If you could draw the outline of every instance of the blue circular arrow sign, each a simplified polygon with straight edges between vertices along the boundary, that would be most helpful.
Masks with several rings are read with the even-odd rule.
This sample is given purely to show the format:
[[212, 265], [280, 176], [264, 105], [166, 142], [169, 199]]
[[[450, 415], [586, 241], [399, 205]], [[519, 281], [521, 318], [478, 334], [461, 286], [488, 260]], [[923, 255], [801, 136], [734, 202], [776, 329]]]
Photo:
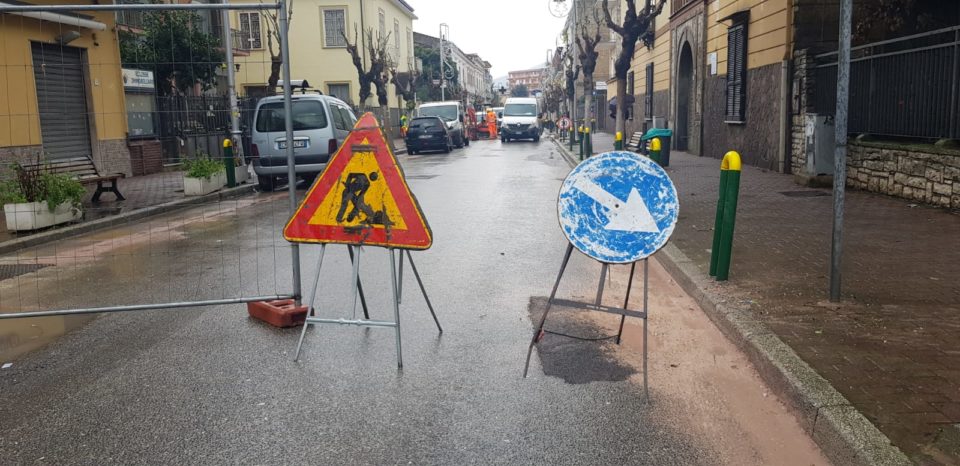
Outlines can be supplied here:
[[558, 211], [561, 227], [571, 244], [588, 256], [605, 263], [630, 263], [650, 256], [665, 244], [673, 232], [678, 216], [679, 204], [675, 186], [662, 168], [651, 160], [631, 152], [617, 151], [603, 153], [585, 160], [572, 170], [561, 186], [558, 201]]

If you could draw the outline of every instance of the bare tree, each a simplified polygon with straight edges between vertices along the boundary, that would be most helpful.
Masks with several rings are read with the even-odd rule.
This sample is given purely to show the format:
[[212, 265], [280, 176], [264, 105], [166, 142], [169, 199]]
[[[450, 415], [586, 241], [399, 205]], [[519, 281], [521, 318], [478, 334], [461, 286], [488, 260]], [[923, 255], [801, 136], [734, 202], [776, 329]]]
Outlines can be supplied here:
[[601, 40], [601, 25], [598, 13], [594, 8], [592, 19], [588, 17], [580, 26], [575, 39], [578, 51], [578, 56], [583, 74], [584, 106], [584, 114], [585, 126], [591, 127], [594, 118], [593, 105], [593, 94], [595, 89], [594, 74], [599, 54], [596, 49]]
[[630, 69], [637, 42], [642, 39], [646, 45], [652, 44], [652, 40], [654, 32], [650, 30], [653, 20], [662, 10], [667, 0], [657, 0], [655, 7], [652, 0], [645, 0], [644, 7], [639, 12], [636, 7], [636, 0], [625, 0], [626, 9], [622, 23], [615, 23], [611, 17], [608, 4], [609, 0], [603, 0], [603, 9], [607, 26], [621, 37], [621, 47], [619, 55], [614, 64], [615, 75], [617, 79], [617, 94], [616, 131], [625, 133], [626, 99], [627, 76]]
[[[268, 80], [268, 87], [267, 91], [268, 95], [275, 95], [283, 63], [281, 49], [281, 34], [278, 15], [277, 12], [262, 11], [261, 15], [265, 20], [267, 27], [267, 34], [268, 50], [271, 56], [271, 71]], [[287, 21], [288, 27], [292, 18], [293, 10], [292, 0], [289, 4]], [[276, 42], [276, 50], [273, 43]]]
[[365, 110], [367, 100], [371, 95], [370, 85], [374, 86], [378, 101], [381, 124], [391, 144], [392, 144], [392, 130], [388, 100], [388, 85], [390, 81], [390, 71], [393, 66], [392, 60], [387, 51], [389, 43], [390, 33], [381, 37], [378, 33], [375, 41], [372, 27], [363, 32], [366, 36], [366, 50], [369, 67], [365, 63], [357, 41], [358, 33], [355, 27], [355, 33], [353, 43], [346, 35], [342, 33], [346, 43], [346, 51], [351, 55], [352, 61], [357, 71], [360, 85], [359, 94], [361, 111]]

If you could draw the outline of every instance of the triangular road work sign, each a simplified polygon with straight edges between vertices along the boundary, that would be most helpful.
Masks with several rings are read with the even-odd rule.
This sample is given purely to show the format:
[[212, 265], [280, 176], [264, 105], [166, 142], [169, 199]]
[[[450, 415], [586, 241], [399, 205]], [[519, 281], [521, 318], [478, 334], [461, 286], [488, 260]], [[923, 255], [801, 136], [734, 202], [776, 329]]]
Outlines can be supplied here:
[[419, 250], [428, 249], [432, 244], [432, 234], [418, 202], [409, 189], [401, 169], [373, 115], [367, 112], [358, 121], [348, 137], [329, 161], [284, 229], [284, 238], [292, 242], [367, 245]]

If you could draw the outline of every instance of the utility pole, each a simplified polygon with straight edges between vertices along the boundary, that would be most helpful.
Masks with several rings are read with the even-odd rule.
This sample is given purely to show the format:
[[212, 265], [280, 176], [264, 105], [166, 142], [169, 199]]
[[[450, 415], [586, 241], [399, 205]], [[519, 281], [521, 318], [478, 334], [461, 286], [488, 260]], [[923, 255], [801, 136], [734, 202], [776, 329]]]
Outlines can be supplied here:
[[[572, 59], [572, 69], [576, 69], [578, 58], [576, 51], [575, 39], [577, 35], [577, 6], [578, 0], [571, 0], [572, 4], [572, 28], [571, 35], [568, 40], [568, 49], [571, 53]], [[571, 125], [574, 128], [578, 127], [576, 116], [577, 104], [576, 93], [576, 86], [575, 84], [572, 98], [570, 111]]]
[[[222, 37], [225, 53], [227, 84], [230, 108], [231, 126], [231, 138], [234, 149], [234, 153], [236, 157], [245, 162], [240, 128], [238, 100], [237, 96], [234, 58], [232, 44], [233, 46], [232, 33], [230, 23], [230, 11], [225, 9], [221, 11]], [[229, 0], [224, 0], [223, 3], [227, 4]]]
[[847, 142], [851, 30], [852, 0], [841, 0], [838, 51], [837, 94], [835, 118], [836, 144], [834, 158], [833, 199], [833, 219], [830, 273], [830, 301], [839, 303], [841, 294], [842, 245], [845, 192]]
[[440, 78], [441, 96], [441, 100], [445, 101], [446, 78], [445, 65], [446, 58], [445, 51], [445, 43], [446, 37], [449, 33], [449, 26], [445, 23], [440, 23], [439, 44]]

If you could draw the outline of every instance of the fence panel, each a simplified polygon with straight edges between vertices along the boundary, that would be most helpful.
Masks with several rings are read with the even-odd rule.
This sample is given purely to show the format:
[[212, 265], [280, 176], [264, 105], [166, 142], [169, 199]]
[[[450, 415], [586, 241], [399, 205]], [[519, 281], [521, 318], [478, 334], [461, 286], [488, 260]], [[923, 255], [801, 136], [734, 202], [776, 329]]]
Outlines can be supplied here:
[[[848, 124], [850, 132], [892, 136], [934, 139], [945, 138], [960, 138], [960, 127], [957, 101], [960, 96], [960, 77], [957, 72], [960, 65], [960, 26], [857, 47], [851, 50], [849, 118]], [[814, 107], [817, 113], [831, 115], [835, 113], [837, 69], [836, 52], [816, 56]]]

